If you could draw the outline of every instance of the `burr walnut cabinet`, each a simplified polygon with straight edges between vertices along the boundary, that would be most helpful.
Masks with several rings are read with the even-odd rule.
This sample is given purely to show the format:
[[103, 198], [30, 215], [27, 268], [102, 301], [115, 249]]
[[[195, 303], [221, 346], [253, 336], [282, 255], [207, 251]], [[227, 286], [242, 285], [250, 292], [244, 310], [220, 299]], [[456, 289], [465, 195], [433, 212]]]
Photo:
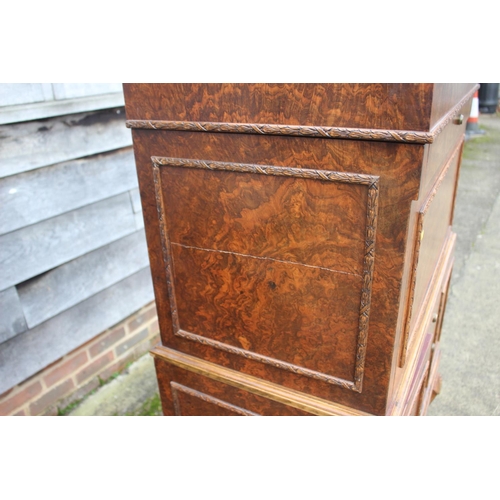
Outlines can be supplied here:
[[476, 84], [124, 84], [128, 128], [132, 132], [162, 343], [153, 350], [164, 415], [423, 415], [439, 387], [439, 340], [453, 260], [454, 236], [451, 226], [464, 132]]

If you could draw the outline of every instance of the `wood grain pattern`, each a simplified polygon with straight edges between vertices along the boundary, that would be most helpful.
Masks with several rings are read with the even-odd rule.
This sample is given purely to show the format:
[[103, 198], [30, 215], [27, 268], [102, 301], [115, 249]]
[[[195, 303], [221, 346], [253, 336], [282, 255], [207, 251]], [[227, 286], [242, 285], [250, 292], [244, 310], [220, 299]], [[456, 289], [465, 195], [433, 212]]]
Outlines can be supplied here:
[[[426, 242], [434, 240], [438, 247], [443, 240], [444, 234], [448, 225], [451, 225], [452, 214], [451, 213], [454, 200], [455, 188], [451, 191], [445, 188], [440, 194], [444, 192], [449, 197], [446, 204], [449, 208], [447, 217], [439, 207], [440, 215], [433, 218], [444, 221], [441, 228], [427, 227], [427, 231], [424, 231], [424, 223], [426, 215], [452, 164], [456, 169], [462, 149], [463, 145], [462, 141], [455, 148], [448, 161], [444, 166], [434, 184], [424, 200], [417, 214], [417, 220], [415, 226], [414, 246], [412, 258], [412, 266], [409, 284], [408, 303], [406, 310], [406, 317], [403, 332], [403, 342], [400, 362], [400, 366], [404, 365], [409, 344], [412, 326], [414, 326], [416, 319], [412, 314], [415, 300], [415, 295], [417, 288], [417, 282], [419, 261], [421, 244], [424, 237], [427, 237]], [[436, 249], [431, 249], [425, 248], [428, 259], [432, 261], [429, 268], [432, 273], [437, 262]], [[422, 272], [420, 275], [420, 280], [430, 280], [429, 272]], [[420, 292], [417, 297], [417, 306], [422, 299], [422, 289], [426, 283], [420, 285]], [[457, 181], [455, 172], [455, 178], [450, 178], [450, 182]], [[438, 253], [441, 248], [437, 248]]]
[[124, 84], [127, 120], [156, 120], [198, 122], [218, 122], [313, 126], [428, 131], [432, 104], [433, 84], [420, 83], [414, 84], [289, 84], [285, 83], [267, 84], [216, 84]]
[[[150, 260], [159, 271], [153, 275], [164, 345], [234, 368], [275, 381], [289, 387], [302, 390], [346, 404], [358, 405], [358, 409], [372, 413], [383, 413], [387, 393], [383, 386], [389, 374], [382, 369], [391, 360], [391, 355], [385, 346], [396, 333], [397, 310], [393, 309], [399, 298], [399, 285], [404, 262], [406, 223], [412, 199], [416, 199], [418, 191], [418, 177], [414, 167], [421, 164], [422, 152], [419, 148], [387, 143], [369, 143], [358, 141], [314, 141], [304, 138], [225, 134], [202, 134], [198, 133], [134, 130], [134, 136], [141, 136], [136, 152], [148, 241]], [[380, 176], [377, 236], [377, 254], [374, 272], [369, 329], [364, 373], [362, 399], [349, 397], [345, 393], [360, 394], [334, 385], [321, 382], [283, 370], [183, 339], [173, 334], [170, 305], [161, 240], [156, 199], [146, 196], [146, 192], [155, 193], [151, 156], [161, 156], [169, 152], [169, 157], [213, 159], [215, 153], [220, 161], [287, 167], [291, 165], [314, 166], [314, 170], [326, 170]], [[348, 185], [346, 189], [363, 189], [367, 191], [366, 187]], [[203, 192], [212, 192], [205, 184]]]
[[[415, 296], [419, 318], [413, 329], [419, 330], [408, 348], [405, 368], [398, 368], [410, 274], [409, 261], [418, 211], [457, 142], [462, 126], [453, 125], [455, 114], [467, 107], [475, 85], [437, 86], [430, 84], [407, 85], [293, 84], [130, 84], [124, 86], [129, 125], [143, 127], [132, 130], [162, 341], [177, 356], [190, 356], [200, 361], [157, 363], [167, 412], [173, 412], [170, 380], [252, 411], [246, 395], [193, 376], [193, 364], [208, 362], [216, 366], [204, 374], [227, 370], [290, 390], [372, 414], [419, 413], [429, 358], [423, 338], [430, 317], [435, 291], [445, 272], [442, 255], [448, 263], [455, 236], [449, 232], [457, 165], [451, 165], [428, 210], [424, 222], [427, 239], [422, 244]], [[367, 185], [328, 180], [330, 173], [378, 177], [376, 193]], [[356, 337], [354, 325], [363, 329], [364, 314], [353, 319], [355, 302], [363, 312], [367, 289], [370, 293], [367, 338]], [[284, 369], [277, 361], [357, 384], [360, 392], [292, 368]], [[366, 212], [372, 195], [378, 196], [376, 231]], [[404, 142], [405, 137], [391, 135], [393, 131], [415, 133], [421, 142]], [[362, 358], [364, 367], [362, 381], [355, 374]], [[367, 281], [366, 267], [372, 266], [372, 276]], [[324, 332], [345, 330], [330, 337]], [[376, 248], [376, 259], [372, 258], [371, 244]]]
[[284, 135], [336, 139], [364, 140], [408, 143], [413, 144], [429, 144], [434, 142], [436, 138], [471, 99], [477, 87], [473, 88], [438, 121], [429, 132], [413, 130], [380, 129], [366, 128], [326, 127], [299, 125], [285, 125], [258, 123], [199, 122], [155, 120], [127, 120], [126, 125], [130, 128], [208, 132], [225, 133], [236, 133], [270, 135]]
[[[401, 415], [408, 406], [411, 399], [410, 391], [412, 387], [411, 382], [416, 376], [422, 376], [422, 381], [425, 374], [422, 374], [423, 364], [422, 359], [428, 355], [426, 348], [430, 347], [435, 339], [435, 331], [437, 322], [432, 321], [436, 309], [440, 304], [443, 288], [449, 281], [453, 264], [453, 252], [457, 236], [450, 230], [445, 241], [428, 290], [428, 294], [425, 301], [426, 305], [421, 312], [410, 342], [408, 346], [406, 361], [402, 368], [395, 368], [394, 376], [397, 380], [389, 400], [387, 410], [387, 415]], [[423, 342], [427, 339], [428, 343]]]
[[[176, 335], [283, 369], [355, 390], [360, 392], [363, 375], [373, 269], [378, 191], [378, 177], [359, 174], [281, 167], [153, 157], [157, 201], [174, 329]], [[344, 265], [345, 255], [356, 255], [351, 234], [358, 232], [359, 265], [356, 273], [334, 269]], [[361, 196], [359, 190], [346, 196], [337, 189], [336, 183], [368, 185], [368, 192]], [[206, 170], [221, 172], [219, 190], [215, 181], [206, 179]], [[334, 191], [329, 197], [322, 184], [311, 180], [332, 182]], [[159, 166], [168, 168], [167, 173], [177, 172], [177, 178], [168, 175], [162, 182]], [[201, 196], [201, 185], [214, 185], [207, 196]], [[191, 217], [188, 225], [182, 214], [188, 210], [202, 218]], [[336, 367], [336, 375], [321, 372], [330, 364]], [[276, 345], [288, 359], [275, 359]], [[202, 170], [194, 178], [190, 170], [184, 175], [184, 169]], [[246, 233], [246, 238], [235, 238], [237, 231]], [[341, 258], [328, 255], [340, 249]], [[237, 221], [237, 230], [231, 229], [232, 220]], [[366, 219], [365, 228], [356, 221]], [[264, 184], [260, 177], [271, 176]], [[196, 243], [203, 247], [194, 247], [185, 243]], [[317, 356], [309, 354], [313, 345]], [[221, 293], [220, 282], [226, 287]]]
[[[278, 415], [283, 414], [337, 416], [369, 416], [367, 414], [339, 404], [309, 395], [282, 386], [250, 375], [241, 373], [201, 359], [161, 346], [157, 346], [150, 353], [154, 356], [158, 378], [160, 393], [166, 412], [170, 407], [173, 415], [173, 405], [170, 382], [174, 381], [195, 389], [199, 387], [208, 387], [211, 396], [222, 399], [229, 389], [235, 388], [230, 393], [230, 400], [241, 406], [261, 415]], [[207, 385], [207, 379], [214, 382]]]
[[[480, 85], [476, 83], [456, 83], [452, 84], [448, 83], [435, 83], [433, 90], [433, 102], [431, 110], [431, 116], [430, 123], [431, 127], [435, 127], [454, 107], [458, 103], [469, 100], [466, 97], [472, 97], [474, 93]], [[466, 110], [468, 115], [469, 110]]]

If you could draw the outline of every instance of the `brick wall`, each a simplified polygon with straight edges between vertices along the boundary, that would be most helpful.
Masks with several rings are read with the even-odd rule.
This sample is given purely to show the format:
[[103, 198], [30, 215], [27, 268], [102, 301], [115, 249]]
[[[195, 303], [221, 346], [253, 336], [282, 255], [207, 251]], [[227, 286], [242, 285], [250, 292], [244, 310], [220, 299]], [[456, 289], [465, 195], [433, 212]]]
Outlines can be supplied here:
[[80, 399], [101, 385], [112, 376], [122, 371], [126, 366], [146, 353], [159, 342], [159, 331], [155, 303], [152, 302], [128, 318], [52, 364], [22, 383], [14, 387], [0, 396], [0, 415], [57, 415], [59, 410]]

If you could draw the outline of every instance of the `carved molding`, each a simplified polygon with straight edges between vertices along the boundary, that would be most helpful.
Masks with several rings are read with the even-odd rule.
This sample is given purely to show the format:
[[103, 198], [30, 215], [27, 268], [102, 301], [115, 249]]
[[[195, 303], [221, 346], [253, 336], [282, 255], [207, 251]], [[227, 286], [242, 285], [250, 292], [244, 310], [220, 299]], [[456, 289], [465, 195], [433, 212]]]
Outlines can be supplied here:
[[209, 403], [244, 416], [259, 416], [258, 414], [219, 399], [181, 384], [171, 381], [170, 383], [173, 399], [174, 411], [176, 416], [182, 416], [178, 393], [181, 392]]
[[[166, 273], [166, 278], [174, 332], [177, 336], [237, 355], [301, 375], [312, 378], [361, 393], [366, 351], [375, 249], [375, 239], [377, 220], [379, 176], [302, 168], [283, 167], [273, 166], [162, 157], [152, 157], [156, 200], [159, 220], [161, 242]], [[365, 251], [363, 262], [362, 284], [354, 377], [353, 382], [302, 367], [243, 349], [182, 330], [180, 326], [177, 311], [171, 261], [171, 250], [166, 223], [160, 171], [160, 167], [178, 167], [241, 172], [256, 174], [316, 179], [324, 181], [366, 185], [368, 189], [365, 237]]]
[[379, 180], [379, 176], [363, 174], [322, 170], [318, 170], [306, 168], [286, 167], [282, 167], [266, 165], [237, 163], [192, 159], [161, 157], [154, 157], [150, 158], [155, 166], [165, 166], [191, 168], [214, 170], [280, 176], [293, 177], [354, 184], [370, 185], [377, 184]]
[[382, 129], [373, 129], [338, 127], [269, 124], [211, 122], [172, 121], [157, 120], [129, 120], [125, 123], [128, 128], [143, 129], [200, 132], [249, 134], [308, 137], [330, 139], [343, 139], [409, 143], [416, 144], [425, 144], [433, 142], [434, 138], [433, 134], [429, 132]]
[[439, 134], [461, 109], [472, 96], [479, 86], [475, 86], [472, 90], [435, 125], [430, 132], [387, 129], [376, 129], [296, 125], [268, 124], [242, 123], [211, 122], [153, 120], [126, 120], [127, 128], [160, 130], [223, 133], [256, 134], [261, 135], [277, 135], [307, 137], [331, 139], [340, 139], [361, 140], [418, 144], [431, 144]]

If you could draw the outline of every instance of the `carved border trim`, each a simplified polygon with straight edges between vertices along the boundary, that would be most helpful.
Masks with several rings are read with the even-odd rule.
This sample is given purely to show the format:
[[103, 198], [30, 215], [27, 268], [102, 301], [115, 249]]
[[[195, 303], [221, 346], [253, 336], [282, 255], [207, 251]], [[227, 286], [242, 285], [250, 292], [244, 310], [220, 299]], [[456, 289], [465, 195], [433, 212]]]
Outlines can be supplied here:
[[171, 381], [170, 383], [173, 399], [174, 411], [176, 416], [182, 416], [178, 394], [180, 392], [181, 392], [200, 399], [204, 401], [245, 416], [259, 416], [258, 414], [245, 409], [196, 390], [178, 383]]
[[[160, 233], [174, 331], [174, 335], [250, 359], [262, 362], [266, 364], [361, 393], [365, 361], [373, 274], [378, 204], [378, 176], [322, 170], [274, 166], [162, 157], [152, 157], [155, 191], [160, 227]], [[359, 328], [354, 377], [354, 381], [349, 381], [249, 351], [182, 330], [178, 318], [170, 256], [171, 250], [166, 223], [161, 181], [160, 168], [165, 166], [241, 172], [248, 173], [302, 178], [345, 183], [366, 185], [368, 189], [365, 240], [365, 253], [363, 263], [363, 279], [359, 317]]]
[[420, 252], [420, 248], [423, 237], [423, 229], [425, 216], [431, 204], [435, 197], [442, 182], [446, 176], [451, 165], [457, 156], [461, 152], [463, 145], [463, 138], [453, 151], [449, 159], [443, 167], [431, 189], [417, 214], [417, 219], [415, 229], [414, 246], [412, 256], [412, 261], [413, 265], [411, 270], [410, 281], [410, 286], [408, 298], [408, 302], [403, 334], [403, 343], [399, 366], [403, 367], [406, 361], [407, 354], [411, 340], [410, 329], [416, 288], [417, 274]]
[[316, 126], [269, 124], [240, 123], [183, 121], [149, 120], [126, 120], [127, 128], [140, 129], [203, 132], [290, 136], [307, 137], [329, 139], [343, 139], [409, 143], [416, 144], [425, 144], [433, 142], [435, 136], [429, 132], [382, 129], [374, 129]]
[[360, 184], [370, 186], [378, 183], [379, 176], [363, 174], [323, 170], [317, 170], [306, 168], [286, 167], [255, 164], [250, 164], [226, 162], [177, 158], [163, 157], [155, 157], [150, 158], [155, 166], [163, 166], [191, 168], [214, 170], [279, 176], [294, 177], [352, 184]]
[[330, 139], [342, 139], [408, 143], [413, 144], [431, 144], [439, 134], [472, 96], [479, 86], [477, 85], [435, 125], [430, 132], [387, 129], [378, 129], [316, 126], [243, 123], [182, 121], [154, 120], [126, 120], [127, 128], [141, 129], [225, 133], [253, 134], [262, 135], [277, 135], [307, 137]]

